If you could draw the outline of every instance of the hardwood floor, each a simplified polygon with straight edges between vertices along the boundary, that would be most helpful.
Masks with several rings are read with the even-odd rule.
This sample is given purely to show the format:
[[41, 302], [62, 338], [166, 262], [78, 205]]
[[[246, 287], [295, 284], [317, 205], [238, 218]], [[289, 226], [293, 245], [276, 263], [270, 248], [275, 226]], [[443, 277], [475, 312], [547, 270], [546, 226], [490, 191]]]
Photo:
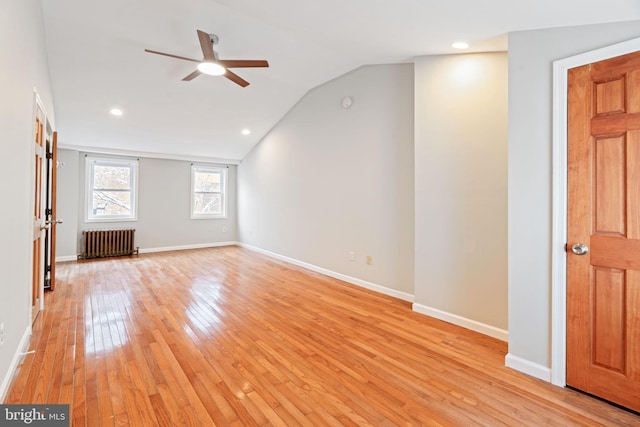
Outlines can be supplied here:
[[26, 356], [11, 386], [5, 403], [70, 403], [72, 426], [118, 426], [309, 425], [550, 426], [640, 425], [640, 417], [574, 391], [553, 386], [504, 367], [506, 343], [412, 312], [410, 304], [235, 247], [228, 247], [59, 264], [56, 291], [45, 294], [46, 309], [36, 322], [30, 348], [36, 352]]

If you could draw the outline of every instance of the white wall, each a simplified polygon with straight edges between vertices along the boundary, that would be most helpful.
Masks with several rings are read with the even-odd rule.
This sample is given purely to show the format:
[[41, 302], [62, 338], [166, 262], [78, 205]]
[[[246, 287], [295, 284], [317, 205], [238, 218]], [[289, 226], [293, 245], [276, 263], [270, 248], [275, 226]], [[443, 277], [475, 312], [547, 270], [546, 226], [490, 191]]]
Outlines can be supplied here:
[[237, 166], [228, 165], [227, 219], [190, 219], [191, 162], [183, 161], [140, 157], [138, 168], [138, 220], [127, 222], [85, 222], [85, 153], [72, 150], [59, 149], [59, 161], [65, 161], [65, 166], [58, 170], [58, 217], [65, 221], [58, 229], [57, 258], [74, 258], [82, 249], [79, 239], [83, 229], [122, 228], [136, 228], [136, 245], [143, 251], [190, 246], [207, 245], [237, 241], [236, 189], [237, 185]]
[[552, 123], [552, 62], [561, 59], [640, 36], [640, 21], [623, 23], [510, 33], [509, 38], [509, 227], [509, 357], [520, 365], [529, 363], [541, 378], [550, 366], [551, 277]]
[[[310, 91], [245, 158], [239, 168], [239, 226], [241, 242], [252, 246], [404, 293], [410, 297], [413, 290], [413, 64], [362, 67]], [[350, 109], [341, 108], [341, 99], [346, 96], [354, 98]], [[348, 261], [348, 251], [356, 251], [356, 261]], [[366, 265], [366, 255], [372, 256], [372, 265]]]
[[0, 221], [3, 225], [0, 249], [0, 296], [0, 323], [5, 323], [4, 344], [0, 349], [0, 402], [3, 398], [13, 366], [17, 360], [21, 340], [30, 326], [30, 291], [33, 196], [32, 165], [33, 148], [32, 139], [34, 100], [34, 86], [38, 92], [51, 119], [53, 115], [52, 97], [49, 79], [41, 4], [39, 0], [27, 0], [15, 1], [1, 0], [0, 5], [0, 38], [2, 45], [0, 52], [0, 130], [2, 137], [0, 144], [0, 158], [4, 159], [0, 173], [0, 193], [2, 197], [2, 208], [0, 212]]
[[495, 328], [493, 336], [504, 337], [507, 326], [507, 58], [505, 53], [418, 57], [415, 67], [415, 203], [416, 214], [415, 235], [415, 310], [489, 333], [484, 327]]

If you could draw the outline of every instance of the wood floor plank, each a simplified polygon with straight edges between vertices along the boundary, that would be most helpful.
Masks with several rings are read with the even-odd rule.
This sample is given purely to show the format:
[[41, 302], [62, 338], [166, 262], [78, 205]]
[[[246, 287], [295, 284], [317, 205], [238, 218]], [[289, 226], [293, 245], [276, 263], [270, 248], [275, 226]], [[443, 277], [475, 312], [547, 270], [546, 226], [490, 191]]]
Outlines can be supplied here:
[[410, 304], [234, 246], [58, 264], [56, 291], [45, 293], [45, 309], [35, 321], [29, 348], [8, 391], [5, 403], [70, 403], [72, 426], [244, 426], [248, 425], [317, 426], [387, 426], [410, 425], [441, 426], [625, 426], [640, 425], [640, 416], [572, 390], [559, 388], [504, 367], [506, 343], [412, 312]]

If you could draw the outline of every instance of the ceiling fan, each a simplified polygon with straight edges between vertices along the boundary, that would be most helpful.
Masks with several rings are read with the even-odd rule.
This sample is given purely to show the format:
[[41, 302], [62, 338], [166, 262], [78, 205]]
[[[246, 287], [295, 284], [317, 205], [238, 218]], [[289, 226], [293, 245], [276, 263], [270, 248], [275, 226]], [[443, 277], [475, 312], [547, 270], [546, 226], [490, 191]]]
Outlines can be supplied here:
[[214, 51], [213, 46], [218, 43], [218, 37], [214, 34], [209, 34], [197, 29], [197, 32], [204, 58], [201, 60], [193, 59], [176, 55], [145, 49], [146, 52], [162, 55], [198, 63], [196, 70], [181, 80], [186, 81], [190, 81], [201, 74], [216, 75], [222, 75], [228, 79], [243, 87], [249, 86], [248, 82], [236, 74], [229, 70], [229, 68], [269, 67], [268, 61], [264, 60], [224, 60], [218, 59], [218, 54]]

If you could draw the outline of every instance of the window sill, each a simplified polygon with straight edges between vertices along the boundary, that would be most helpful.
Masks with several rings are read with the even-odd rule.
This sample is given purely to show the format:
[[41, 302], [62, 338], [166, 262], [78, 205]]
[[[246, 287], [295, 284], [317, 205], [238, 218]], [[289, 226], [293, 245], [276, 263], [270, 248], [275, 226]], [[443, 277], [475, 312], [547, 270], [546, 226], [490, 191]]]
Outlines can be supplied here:
[[228, 216], [214, 215], [203, 215], [193, 216], [193, 215], [189, 218], [192, 220], [211, 220], [228, 219]]
[[85, 223], [100, 223], [121, 222], [136, 222], [138, 221], [137, 217], [131, 217], [129, 218], [94, 218], [88, 219], [90, 218], [85, 218]]

